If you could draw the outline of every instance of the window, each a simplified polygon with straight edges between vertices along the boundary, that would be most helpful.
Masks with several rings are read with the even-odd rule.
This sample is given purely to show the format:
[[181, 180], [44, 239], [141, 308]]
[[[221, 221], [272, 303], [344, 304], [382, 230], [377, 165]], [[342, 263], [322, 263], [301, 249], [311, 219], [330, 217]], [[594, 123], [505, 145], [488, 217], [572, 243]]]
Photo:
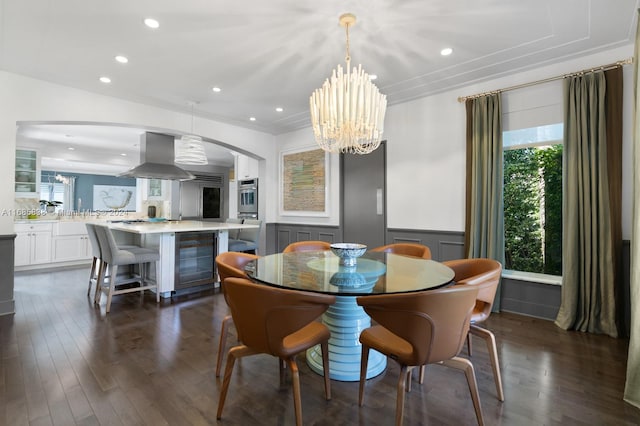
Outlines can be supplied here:
[[559, 124], [503, 132], [504, 160], [504, 218], [505, 240], [505, 269], [554, 275], [562, 275], [562, 140], [563, 124]]
[[562, 168], [563, 140], [562, 81], [556, 81], [503, 93], [503, 104], [504, 206], [505, 270], [558, 276], [562, 274]]
[[[60, 182], [41, 182], [40, 187], [40, 199], [50, 201], [58, 201], [63, 203], [65, 198], [65, 185]], [[55, 210], [60, 210], [64, 207], [58, 206]]]

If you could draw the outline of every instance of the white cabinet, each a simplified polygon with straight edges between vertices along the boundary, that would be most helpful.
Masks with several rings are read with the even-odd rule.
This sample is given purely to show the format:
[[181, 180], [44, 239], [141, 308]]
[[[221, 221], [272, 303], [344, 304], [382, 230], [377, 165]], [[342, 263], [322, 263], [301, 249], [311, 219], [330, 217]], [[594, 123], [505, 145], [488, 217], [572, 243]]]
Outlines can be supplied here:
[[259, 164], [258, 160], [249, 157], [244, 155], [239, 154], [236, 158], [236, 179], [239, 180], [250, 178], [257, 178], [259, 173]]
[[84, 259], [88, 259], [91, 257], [90, 250], [91, 250], [88, 236], [74, 235], [76, 236], [61, 236], [53, 238], [52, 247], [52, 261], [57, 262], [72, 261]]
[[52, 252], [52, 262], [58, 262], [75, 261], [89, 259], [92, 257], [92, 248], [87, 234], [86, 225], [82, 222], [60, 222], [54, 224], [53, 229]]
[[15, 244], [15, 266], [22, 266], [49, 263], [51, 260], [51, 249], [52, 227], [51, 223], [43, 223], [39, 224], [15, 224], [16, 235]]
[[87, 233], [85, 222], [68, 222], [60, 221], [39, 223], [35, 221], [30, 223], [15, 223], [16, 234], [15, 245], [15, 265], [23, 270], [54, 266], [53, 263], [76, 264], [81, 264], [92, 258], [93, 252]]

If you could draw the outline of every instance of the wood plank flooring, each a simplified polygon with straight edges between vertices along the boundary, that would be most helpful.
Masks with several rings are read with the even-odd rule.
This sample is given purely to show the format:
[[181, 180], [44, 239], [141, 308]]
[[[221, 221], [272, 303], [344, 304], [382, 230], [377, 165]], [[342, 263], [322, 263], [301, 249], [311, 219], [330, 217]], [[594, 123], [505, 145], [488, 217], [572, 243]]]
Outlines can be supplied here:
[[[97, 308], [85, 294], [89, 270], [84, 268], [57, 272], [17, 273], [15, 281], [16, 315], [0, 317], [0, 425], [294, 425], [294, 416], [290, 381], [280, 386], [277, 360], [266, 355], [242, 359], [236, 367], [221, 422], [215, 420], [220, 383], [214, 373], [220, 323], [227, 311], [222, 295], [213, 291], [161, 301], [159, 306], [151, 293], [115, 296], [109, 316], [104, 314], [104, 303]], [[492, 315], [487, 325], [497, 335], [506, 401], [498, 402], [484, 343], [475, 338], [473, 357], [486, 424], [490, 425], [640, 425], [640, 410], [622, 401], [628, 341], [561, 330], [550, 322], [506, 313]], [[324, 401], [322, 378], [311, 371], [300, 357], [303, 417], [305, 425], [391, 425], [394, 421], [398, 367], [392, 360], [384, 373], [368, 381], [363, 408], [357, 405], [358, 384], [332, 381], [332, 401]], [[415, 382], [412, 391], [406, 395], [405, 425], [474, 425], [476, 420], [463, 374], [440, 366], [428, 366], [424, 385]], [[228, 344], [236, 342], [233, 329]]]

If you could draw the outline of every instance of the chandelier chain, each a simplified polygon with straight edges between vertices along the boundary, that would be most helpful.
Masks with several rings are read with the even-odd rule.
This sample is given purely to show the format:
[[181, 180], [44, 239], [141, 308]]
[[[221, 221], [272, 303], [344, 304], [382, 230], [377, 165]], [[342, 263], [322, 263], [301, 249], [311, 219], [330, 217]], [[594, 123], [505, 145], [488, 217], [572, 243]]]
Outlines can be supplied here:
[[195, 102], [191, 102], [191, 131], [192, 135], [194, 131], [194, 108]]
[[347, 64], [347, 67], [349, 67], [351, 57], [350, 56], [350, 47], [349, 28], [350, 24], [347, 23], [345, 26], [346, 34], [346, 55], [345, 60]]

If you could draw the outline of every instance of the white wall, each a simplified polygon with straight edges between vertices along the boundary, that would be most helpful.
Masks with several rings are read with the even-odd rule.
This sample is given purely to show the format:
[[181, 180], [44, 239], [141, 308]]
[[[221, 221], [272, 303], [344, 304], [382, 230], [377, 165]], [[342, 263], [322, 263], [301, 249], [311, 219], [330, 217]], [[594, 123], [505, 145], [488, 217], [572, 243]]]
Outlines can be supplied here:
[[[387, 220], [389, 228], [399, 228], [429, 230], [464, 231], [465, 153], [465, 105], [457, 101], [457, 97], [495, 90], [557, 76], [614, 62], [633, 56], [633, 44], [625, 47], [560, 63], [543, 66], [537, 69], [477, 83], [431, 96], [388, 107], [384, 137], [387, 141]], [[633, 90], [631, 66], [624, 66], [623, 126], [623, 238], [629, 239], [631, 235], [632, 103]], [[313, 132], [309, 128], [276, 137], [279, 151], [313, 144]], [[335, 156], [331, 168], [330, 189], [333, 198], [339, 196], [339, 168]], [[339, 224], [339, 208], [332, 202], [331, 217], [324, 220], [328, 224]], [[310, 220], [302, 217], [292, 220], [299, 223], [318, 223], [318, 219]], [[278, 217], [278, 221], [291, 221], [292, 218]], [[279, 176], [273, 171], [270, 176]]]
[[465, 122], [464, 107], [452, 100], [452, 94], [448, 92], [393, 106], [388, 109], [385, 131], [387, 142], [387, 223], [389, 228], [397, 228], [454, 231], [464, 229], [465, 147]]
[[[0, 198], [8, 211], [13, 208], [14, 189], [13, 184], [16, 129], [16, 121], [66, 121], [107, 122], [146, 127], [153, 127], [178, 130], [188, 132], [185, 123], [190, 123], [190, 115], [75, 89], [0, 71], [0, 153]], [[197, 126], [200, 135], [222, 142], [240, 152], [251, 153], [271, 163], [275, 161], [275, 139], [272, 135], [210, 120], [199, 119]], [[13, 217], [0, 215], [0, 234], [9, 234], [13, 232]], [[277, 189], [264, 185], [261, 189], [266, 196], [270, 198], [277, 196]], [[267, 211], [266, 220], [274, 220], [273, 214]], [[267, 182], [275, 178], [263, 179]]]

